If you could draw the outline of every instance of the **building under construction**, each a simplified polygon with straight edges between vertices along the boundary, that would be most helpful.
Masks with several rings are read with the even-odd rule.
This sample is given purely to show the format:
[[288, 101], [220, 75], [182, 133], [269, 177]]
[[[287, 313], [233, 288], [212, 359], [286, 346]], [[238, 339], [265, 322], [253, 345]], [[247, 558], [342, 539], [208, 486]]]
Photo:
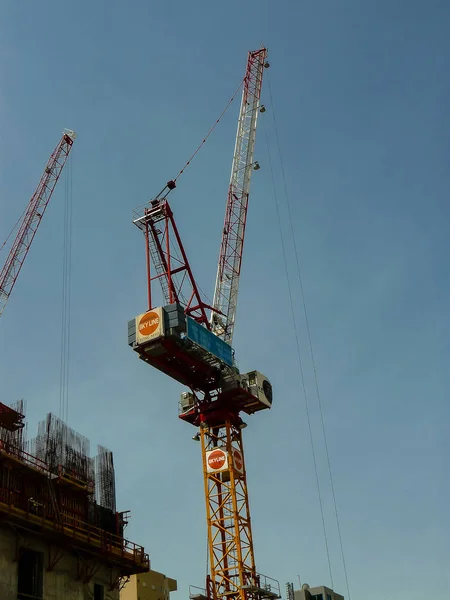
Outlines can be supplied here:
[[74, 431], [54, 415], [48, 414], [45, 420], [39, 423], [37, 437], [27, 441], [24, 432], [25, 419], [22, 401], [13, 407], [0, 404], [0, 600], [40, 600], [44, 598], [79, 600], [90, 598], [97, 600], [119, 600], [119, 590], [132, 574], [149, 572], [149, 558], [144, 548], [124, 539], [124, 530], [130, 513], [116, 511], [114, 462], [112, 453], [101, 446], [95, 459], [90, 457], [89, 440]]

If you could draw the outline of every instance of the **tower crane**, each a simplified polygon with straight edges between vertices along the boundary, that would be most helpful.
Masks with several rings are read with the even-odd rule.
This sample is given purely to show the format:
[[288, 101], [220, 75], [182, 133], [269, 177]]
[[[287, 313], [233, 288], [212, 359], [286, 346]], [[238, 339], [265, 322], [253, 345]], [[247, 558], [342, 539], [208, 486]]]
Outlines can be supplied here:
[[[241, 374], [236, 364], [232, 347], [251, 175], [259, 166], [253, 157], [258, 113], [265, 110], [260, 101], [264, 69], [269, 67], [266, 48], [261, 48], [248, 54], [226, 210], [214, 297], [212, 306], [205, 303], [195, 280], [168, 201], [168, 195], [176, 186], [176, 181], [169, 181], [163, 190], [141, 210], [135, 213], [133, 222], [145, 235], [148, 310], [128, 322], [128, 343], [142, 360], [189, 388], [181, 394], [179, 418], [198, 428], [193, 438], [201, 442], [206, 508], [210, 572], [207, 577], [206, 596], [209, 600], [273, 600], [280, 597], [278, 583], [257, 573], [255, 564], [242, 436], [242, 431], [246, 426], [240, 415], [272, 408], [272, 388], [268, 379], [257, 371]], [[152, 286], [155, 280], [160, 280], [165, 306], [155, 306]]]
[[30, 200], [21, 222], [20, 226], [5, 263], [2, 268], [0, 275], [0, 317], [3, 312], [7, 303], [36, 233], [67, 159], [76, 136], [74, 131], [65, 129], [61, 139], [49, 159], [36, 189]]

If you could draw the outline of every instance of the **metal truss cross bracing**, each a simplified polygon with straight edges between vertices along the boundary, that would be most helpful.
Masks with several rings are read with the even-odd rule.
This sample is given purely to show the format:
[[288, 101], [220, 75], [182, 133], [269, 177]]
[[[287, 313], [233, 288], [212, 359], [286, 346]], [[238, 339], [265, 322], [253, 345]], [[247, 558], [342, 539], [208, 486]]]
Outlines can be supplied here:
[[[154, 307], [152, 282], [159, 280], [162, 289], [163, 299], [166, 304], [179, 303], [185, 307], [185, 312], [197, 321], [210, 328], [206, 311], [212, 308], [202, 300], [177, 228], [173, 213], [166, 198], [152, 200], [149, 207], [145, 208], [142, 215], [136, 215], [133, 223], [143, 231], [145, 237], [147, 278], [148, 311]], [[153, 263], [154, 274], [151, 272]]]
[[257, 121], [264, 68], [269, 65], [266, 61], [267, 50], [263, 48], [249, 53], [237, 131], [226, 210], [213, 304], [214, 310], [211, 315], [212, 329], [222, 339], [231, 344], [233, 336], [242, 259], [251, 176], [253, 169], [257, 166], [254, 162], [254, 153]]
[[[212, 428], [200, 427], [202, 449], [208, 532], [211, 588], [213, 600], [217, 600], [224, 597], [244, 600], [253, 596], [245, 588], [259, 588], [256, 573], [252, 539], [248, 497], [241, 430], [227, 420], [222, 426]], [[220, 472], [210, 472], [208, 466], [209, 452], [219, 448], [229, 457], [228, 469]]]
[[49, 159], [37, 188], [30, 201], [9, 254], [0, 274], [0, 316], [6, 305], [43, 216], [71, 149], [76, 136], [73, 131], [65, 130], [64, 134]]

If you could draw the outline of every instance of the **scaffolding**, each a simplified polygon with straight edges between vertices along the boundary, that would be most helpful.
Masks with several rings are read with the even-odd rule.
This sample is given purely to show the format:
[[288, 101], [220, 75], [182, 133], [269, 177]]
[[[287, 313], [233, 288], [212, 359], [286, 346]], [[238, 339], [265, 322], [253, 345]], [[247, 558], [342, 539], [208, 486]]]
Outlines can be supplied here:
[[39, 422], [37, 435], [29, 444], [29, 452], [47, 465], [50, 471], [62, 477], [69, 479], [92, 492], [95, 488], [94, 471], [94, 459], [90, 458], [90, 447], [89, 440], [69, 427], [61, 420], [50, 412], [44, 421]]
[[95, 459], [96, 487], [96, 502], [102, 507], [114, 513], [116, 512], [116, 501], [115, 476], [113, 456], [112, 452], [102, 446], [98, 446], [98, 453]]

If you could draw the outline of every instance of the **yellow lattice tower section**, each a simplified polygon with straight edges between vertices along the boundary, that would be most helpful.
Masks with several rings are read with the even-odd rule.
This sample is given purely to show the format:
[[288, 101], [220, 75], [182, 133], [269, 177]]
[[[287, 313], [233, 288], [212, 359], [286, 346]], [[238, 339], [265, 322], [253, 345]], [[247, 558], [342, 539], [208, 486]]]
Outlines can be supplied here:
[[212, 599], [219, 600], [224, 597], [245, 600], [253, 596], [253, 590], [259, 588], [255, 566], [242, 437], [242, 430], [228, 421], [217, 427], [209, 427], [204, 423], [200, 428], [206, 503]]

